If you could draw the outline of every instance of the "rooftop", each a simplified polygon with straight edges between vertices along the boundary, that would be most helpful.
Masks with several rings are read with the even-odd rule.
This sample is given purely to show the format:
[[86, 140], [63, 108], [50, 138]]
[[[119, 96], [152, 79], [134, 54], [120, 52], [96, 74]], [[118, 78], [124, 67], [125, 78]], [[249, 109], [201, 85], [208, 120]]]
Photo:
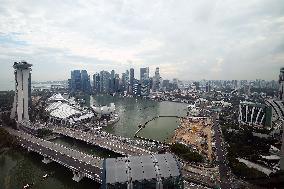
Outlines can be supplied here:
[[22, 62], [14, 62], [13, 68], [18, 69], [27, 69], [31, 67], [33, 65], [31, 64], [30, 64], [25, 61], [20, 61]]
[[143, 156], [122, 157], [118, 158], [109, 158], [105, 160], [105, 182], [108, 184], [122, 183], [146, 180], [153, 180], [151, 179], [157, 180], [160, 178], [176, 177], [180, 176], [180, 171], [179, 166], [177, 161], [171, 153], [167, 153], [165, 154], [159, 154]]

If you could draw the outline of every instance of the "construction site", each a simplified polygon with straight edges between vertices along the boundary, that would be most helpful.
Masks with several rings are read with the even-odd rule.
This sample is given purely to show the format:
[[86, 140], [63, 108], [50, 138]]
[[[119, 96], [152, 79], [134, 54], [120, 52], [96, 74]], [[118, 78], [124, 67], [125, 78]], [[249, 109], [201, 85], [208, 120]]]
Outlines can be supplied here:
[[213, 158], [212, 145], [212, 121], [210, 118], [206, 117], [188, 117], [186, 118], [180, 118], [180, 126], [176, 129], [173, 137], [172, 138], [172, 143], [181, 143], [191, 148], [195, 151], [204, 156], [205, 159], [210, 163], [212, 163]]

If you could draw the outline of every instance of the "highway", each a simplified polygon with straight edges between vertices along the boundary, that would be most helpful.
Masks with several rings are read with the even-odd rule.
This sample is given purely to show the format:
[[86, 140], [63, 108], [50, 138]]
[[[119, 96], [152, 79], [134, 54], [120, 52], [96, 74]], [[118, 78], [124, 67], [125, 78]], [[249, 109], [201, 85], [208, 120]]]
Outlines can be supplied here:
[[136, 146], [125, 143], [122, 141], [117, 139], [110, 135], [111, 136], [106, 136], [94, 133], [89, 132], [85, 132], [80, 130], [71, 129], [66, 127], [58, 127], [54, 126], [56, 127], [49, 127], [53, 132], [59, 134], [80, 140], [92, 145], [95, 145], [100, 147], [123, 155], [130, 156], [134, 156], [147, 155], [152, 154], [152, 152], [146, 149]]
[[183, 176], [184, 180], [202, 185], [207, 187], [214, 188], [216, 185], [216, 183], [209, 178], [210, 177], [205, 176], [192, 172], [187, 171], [183, 169], [182, 168], [181, 172]]
[[101, 176], [102, 172], [103, 160], [97, 157], [91, 155], [85, 154], [79, 151], [72, 149], [66, 147], [52, 142], [41, 139], [34, 136], [21, 131], [16, 130], [8, 128], [5, 128], [9, 133], [16, 136], [19, 140], [21, 145], [29, 150], [34, 151], [53, 161], [57, 162], [64, 166], [65, 166], [74, 171], [82, 174], [87, 177], [97, 181], [101, 183]]
[[217, 122], [215, 116], [214, 119], [214, 124], [213, 126], [215, 134], [215, 143], [217, 155], [217, 161], [219, 168], [220, 180], [220, 184], [222, 189], [227, 189], [231, 188], [230, 179], [229, 181], [230, 174], [229, 170], [230, 170], [227, 164], [225, 149], [222, 141], [222, 137], [221, 130], [219, 126], [219, 123]]

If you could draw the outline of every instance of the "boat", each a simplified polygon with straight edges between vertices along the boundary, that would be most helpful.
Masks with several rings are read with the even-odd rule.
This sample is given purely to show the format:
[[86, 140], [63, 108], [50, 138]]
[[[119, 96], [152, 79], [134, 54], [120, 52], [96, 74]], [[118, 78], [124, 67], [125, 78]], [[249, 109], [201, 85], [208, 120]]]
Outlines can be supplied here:
[[25, 184], [27, 185], [23, 186], [23, 189], [27, 189], [31, 186], [29, 184]]
[[44, 177], [42, 178], [47, 178], [48, 176], [48, 174], [46, 174], [42, 176]]

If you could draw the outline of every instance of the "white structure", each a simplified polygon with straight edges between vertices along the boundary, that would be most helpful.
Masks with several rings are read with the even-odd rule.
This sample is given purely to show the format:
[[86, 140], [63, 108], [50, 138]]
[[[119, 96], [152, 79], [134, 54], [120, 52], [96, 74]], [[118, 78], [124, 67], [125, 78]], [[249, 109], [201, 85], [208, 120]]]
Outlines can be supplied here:
[[64, 102], [68, 102], [68, 100], [67, 100], [59, 93], [57, 94], [55, 94], [48, 98], [48, 102], [55, 102], [59, 101]]
[[223, 101], [223, 100], [219, 101], [213, 101], [210, 103], [214, 106], [225, 107], [230, 107], [233, 105], [231, 103]]
[[245, 101], [241, 101], [239, 105], [239, 119], [238, 117], [239, 124], [244, 124], [254, 126], [266, 126], [271, 127], [272, 123], [272, 108], [264, 104], [249, 102]]
[[93, 111], [98, 114], [103, 115], [109, 115], [115, 112], [115, 105], [114, 103], [110, 103], [110, 106], [106, 106], [98, 107], [92, 106]]
[[81, 111], [77, 110], [76, 108], [69, 105], [63, 102], [59, 101], [57, 102], [55, 102], [46, 107], [45, 111], [49, 112], [50, 116], [61, 119], [66, 119], [77, 114], [81, 114]]
[[[13, 66], [15, 70], [14, 75], [15, 73], [15, 93], [13, 107], [11, 111], [11, 116], [10, 114], [11, 119], [16, 119], [19, 123], [23, 120], [29, 120], [28, 108], [29, 104], [30, 88], [30, 73], [32, 64], [30, 64], [24, 61], [20, 61], [22, 62], [15, 62]], [[16, 118], [16, 114], [17, 112], [17, 116]]]
[[78, 106], [74, 98], [68, 99], [68, 100], [63, 97], [59, 92], [58, 94], [54, 94], [50, 97], [47, 99], [48, 105], [45, 109], [45, 110], [49, 115], [49, 120], [52, 122], [58, 122], [62, 124], [71, 124], [82, 121], [88, 120], [95, 116], [93, 112], [84, 110]]

